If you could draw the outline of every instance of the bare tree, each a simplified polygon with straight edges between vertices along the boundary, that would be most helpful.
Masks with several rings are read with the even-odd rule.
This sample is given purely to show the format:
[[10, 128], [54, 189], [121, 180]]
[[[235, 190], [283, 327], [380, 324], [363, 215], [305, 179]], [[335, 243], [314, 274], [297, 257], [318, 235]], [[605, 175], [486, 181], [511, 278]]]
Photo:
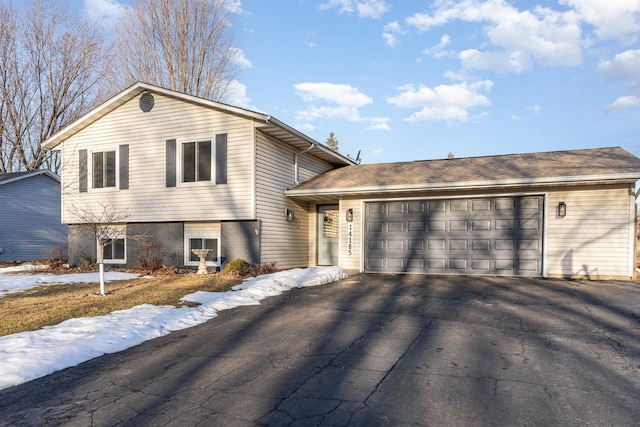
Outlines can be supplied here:
[[142, 81], [197, 96], [219, 101], [224, 100], [231, 82], [238, 74], [236, 56], [238, 51], [233, 49], [230, 20], [232, 2], [228, 0], [133, 0], [132, 5], [125, 13], [115, 31], [116, 61], [115, 66], [118, 72], [124, 79], [124, 84], [129, 85], [137, 81]]
[[104, 46], [104, 36], [98, 24], [70, 15], [66, 6], [62, 6], [53, 1], [31, 0], [19, 10], [8, 3], [0, 2], [0, 172], [47, 168], [59, 173], [60, 161], [57, 152], [43, 150], [41, 143], [60, 129], [65, 124], [76, 119], [93, 107], [104, 96], [100, 89], [107, 75], [108, 51]]
[[105, 248], [110, 245], [122, 235], [122, 228], [124, 224], [133, 215], [127, 210], [117, 210], [108, 200], [99, 202], [95, 210], [83, 208], [74, 205], [70, 207], [70, 213], [78, 219], [77, 225], [83, 225], [91, 231], [96, 239], [97, 245], [97, 260], [99, 264], [100, 278], [100, 294], [105, 296], [104, 275], [104, 260]]

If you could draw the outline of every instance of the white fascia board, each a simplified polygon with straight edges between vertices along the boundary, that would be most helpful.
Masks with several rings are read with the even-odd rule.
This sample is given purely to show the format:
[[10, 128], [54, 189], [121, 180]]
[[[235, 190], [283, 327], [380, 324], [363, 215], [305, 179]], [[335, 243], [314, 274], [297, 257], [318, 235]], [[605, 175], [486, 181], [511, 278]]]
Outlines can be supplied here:
[[54, 149], [63, 141], [84, 128], [94, 121], [102, 117], [116, 108], [134, 98], [138, 95], [144, 92], [151, 92], [207, 107], [225, 111], [230, 113], [264, 121], [268, 121], [270, 116], [263, 114], [194, 96], [185, 94], [145, 83], [139, 82], [124, 90], [60, 130], [43, 142], [43, 148], [50, 150]]
[[502, 187], [507, 187], [573, 184], [579, 183], [584, 184], [634, 182], [640, 178], [640, 174], [630, 174], [602, 175], [559, 177], [520, 179], [476, 181], [467, 181], [447, 183], [433, 183], [406, 185], [380, 186], [357, 187], [325, 189], [302, 190], [290, 189], [285, 191], [285, 195], [295, 197], [319, 195], [364, 195], [372, 193], [401, 193], [421, 191], [452, 190], [470, 190]]
[[0, 185], [6, 184], [39, 175], [45, 175], [55, 180], [60, 184], [61, 180], [59, 176], [53, 172], [49, 170], [35, 170], [28, 174], [21, 175], [7, 180], [0, 181]]
[[265, 119], [265, 124], [270, 124], [274, 125], [299, 138], [305, 141], [310, 144], [314, 144], [316, 148], [338, 159], [342, 162], [348, 165], [357, 165], [356, 161], [330, 149], [322, 144], [299, 131], [280, 121], [273, 117], [269, 116]]

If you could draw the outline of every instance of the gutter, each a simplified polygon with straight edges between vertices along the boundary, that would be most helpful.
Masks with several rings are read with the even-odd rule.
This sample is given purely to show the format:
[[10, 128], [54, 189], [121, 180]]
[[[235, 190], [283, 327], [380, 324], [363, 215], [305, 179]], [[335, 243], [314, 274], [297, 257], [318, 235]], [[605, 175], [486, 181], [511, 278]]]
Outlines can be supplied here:
[[317, 143], [313, 142], [312, 142], [310, 146], [307, 148], [295, 154], [294, 155], [294, 181], [295, 185], [299, 185], [299, 166], [298, 161], [299, 155], [303, 154], [309, 151], [315, 147]]
[[356, 165], [357, 163], [352, 159], [339, 153], [329, 149], [306, 135], [291, 127], [271, 116], [267, 116], [263, 117], [265, 124], [276, 126], [282, 129], [311, 144], [315, 144], [315, 148], [318, 149], [339, 159], [346, 165]]
[[558, 185], [576, 183], [590, 184], [603, 183], [629, 182], [631, 179], [635, 182], [638, 178], [638, 174], [580, 176], [540, 178], [459, 182], [448, 182], [405, 185], [379, 186], [335, 188], [300, 190], [293, 189], [285, 190], [285, 195], [294, 197], [299, 196], [332, 195], [361, 195], [381, 193], [404, 193], [420, 191], [455, 190], [470, 190], [479, 189], [542, 185]]

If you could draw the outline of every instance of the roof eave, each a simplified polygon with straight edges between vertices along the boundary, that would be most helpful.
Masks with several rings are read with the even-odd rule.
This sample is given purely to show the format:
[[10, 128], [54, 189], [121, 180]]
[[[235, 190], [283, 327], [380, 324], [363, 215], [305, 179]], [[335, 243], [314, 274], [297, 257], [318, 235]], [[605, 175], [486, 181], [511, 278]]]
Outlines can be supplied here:
[[45, 175], [55, 180], [60, 184], [61, 180], [59, 176], [53, 172], [49, 170], [36, 170], [31, 173], [18, 176], [14, 178], [9, 179], [0, 181], [0, 185], [6, 184], [39, 175]]
[[291, 197], [304, 197], [325, 195], [344, 196], [394, 193], [399, 194], [426, 191], [440, 191], [453, 190], [457, 191], [470, 190], [478, 190], [492, 188], [509, 188], [518, 187], [572, 185], [578, 184], [582, 185], [597, 184], [631, 183], [640, 179], [640, 174], [636, 173], [627, 174], [555, 177], [500, 180], [470, 181], [414, 184], [410, 185], [399, 185], [358, 187], [299, 190], [293, 189], [285, 190], [285, 195]]
[[220, 110], [226, 111], [230, 113], [264, 121], [269, 119], [269, 115], [252, 111], [178, 92], [141, 82], [138, 82], [109, 99], [68, 125], [63, 128], [43, 142], [43, 148], [49, 150], [53, 150], [66, 139], [83, 129], [108, 113], [146, 91], [150, 91], [170, 97]]
[[293, 135], [306, 143], [315, 145], [315, 148], [323, 152], [324, 154], [334, 158], [340, 163], [346, 165], [356, 165], [357, 163], [355, 160], [350, 158], [330, 149], [324, 145], [299, 131], [271, 116], [267, 116], [266, 120], [264, 120], [264, 126], [273, 125]]
[[263, 124], [263, 126], [276, 126], [303, 142], [310, 144], [314, 144], [316, 149], [321, 151], [327, 157], [335, 160], [335, 164], [350, 165], [355, 165], [356, 161], [329, 149], [313, 139], [267, 114], [262, 113], [178, 92], [142, 82], [138, 82], [114, 96], [75, 121], [66, 126], [43, 142], [43, 148], [50, 150], [54, 149], [65, 140], [115, 109], [139, 95], [147, 91], [151, 91], [165, 96], [191, 103], [223, 111], [250, 119]]

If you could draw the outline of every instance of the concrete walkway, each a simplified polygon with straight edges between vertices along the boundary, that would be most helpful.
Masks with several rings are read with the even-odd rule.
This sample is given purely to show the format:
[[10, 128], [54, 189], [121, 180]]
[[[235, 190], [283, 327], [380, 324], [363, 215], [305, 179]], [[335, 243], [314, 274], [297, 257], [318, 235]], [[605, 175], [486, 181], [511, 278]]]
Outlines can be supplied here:
[[0, 391], [0, 426], [251, 426], [374, 425], [461, 426], [511, 426], [518, 425], [607, 426], [640, 425], [640, 287], [639, 283], [544, 280], [536, 279], [358, 275], [326, 286], [296, 290], [263, 301], [262, 305], [227, 310], [206, 324], [180, 331], [117, 354], [108, 355], [20, 386]]

